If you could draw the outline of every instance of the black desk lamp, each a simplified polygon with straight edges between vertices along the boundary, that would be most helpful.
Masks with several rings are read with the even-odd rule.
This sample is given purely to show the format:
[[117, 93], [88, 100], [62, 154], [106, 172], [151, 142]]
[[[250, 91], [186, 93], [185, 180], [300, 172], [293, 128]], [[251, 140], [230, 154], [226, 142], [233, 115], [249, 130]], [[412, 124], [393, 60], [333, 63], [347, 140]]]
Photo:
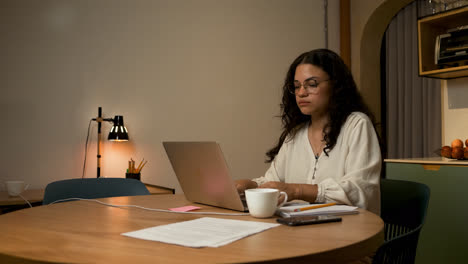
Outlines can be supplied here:
[[101, 163], [100, 147], [101, 141], [101, 126], [103, 121], [114, 123], [108, 136], [108, 140], [120, 142], [129, 140], [128, 132], [124, 124], [123, 120], [123, 116], [116, 116], [113, 118], [102, 118], [102, 107], [98, 107], [98, 117], [91, 120], [98, 122], [98, 132], [97, 155], [97, 178], [101, 177], [100, 173]]

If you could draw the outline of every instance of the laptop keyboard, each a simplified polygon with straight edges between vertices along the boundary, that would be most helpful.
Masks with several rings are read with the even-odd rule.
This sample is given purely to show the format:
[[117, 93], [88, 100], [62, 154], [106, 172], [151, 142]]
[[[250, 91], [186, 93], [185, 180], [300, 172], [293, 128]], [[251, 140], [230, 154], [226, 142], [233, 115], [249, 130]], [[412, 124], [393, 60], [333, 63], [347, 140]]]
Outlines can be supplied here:
[[247, 205], [245, 194], [246, 193], [240, 193], [239, 195], [243, 205], [246, 210], [248, 208]]

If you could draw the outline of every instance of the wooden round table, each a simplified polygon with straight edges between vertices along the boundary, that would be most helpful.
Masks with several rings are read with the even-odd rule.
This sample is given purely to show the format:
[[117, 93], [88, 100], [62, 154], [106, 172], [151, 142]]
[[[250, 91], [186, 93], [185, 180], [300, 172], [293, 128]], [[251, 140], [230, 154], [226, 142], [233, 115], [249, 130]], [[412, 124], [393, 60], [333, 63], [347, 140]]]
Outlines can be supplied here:
[[[141, 240], [124, 236], [120, 233], [208, 216], [252, 221], [275, 222], [275, 218], [258, 219], [247, 216], [224, 216], [179, 214], [149, 211], [136, 208], [121, 208], [111, 207], [88, 201], [74, 201], [25, 209], [5, 214], [0, 216], [0, 263], [20, 262], [112, 263], [244, 263], [248, 262], [277, 263], [342, 263], [360, 259], [373, 253], [383, 242], [383, 222], [380, 217], [365, 210], [360, 210], [359, 214], [342, 216], [342, 222], [292, 227], [282, 225], [217, 248], [191, 248], [151, 241]], [[146, 207], [164, 209], [188, 205], [194, 205], [202, 207], [201, 211], [207, 211], [233, 213], [233, 211], [187, 202], [183, 195], [148, 195], [142, 196], [107, 198], [98, 200], [114, 204], [134, 204]]]

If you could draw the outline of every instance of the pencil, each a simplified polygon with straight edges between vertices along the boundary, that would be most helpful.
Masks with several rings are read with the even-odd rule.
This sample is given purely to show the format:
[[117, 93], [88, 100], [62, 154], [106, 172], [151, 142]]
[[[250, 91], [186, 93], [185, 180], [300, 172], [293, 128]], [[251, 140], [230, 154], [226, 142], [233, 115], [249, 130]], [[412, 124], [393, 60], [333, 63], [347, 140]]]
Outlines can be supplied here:
[[314, 209], [325, 207], [336, 205], [336, 203], [335, 202], [331, 202], [333, 203], [322, 204], [310, 206], [297, 209], [294, 210], [294, 212], [298, 212], [303, 211]]
[[142, 166], [144, 159], [143, 157], [143, 159], [140, 163], [136, 170], [137, 171], [139, 171], [141, 166]]
[[141, 167], [137, 172], [137, 173], [141, 173], [140, 172], [146, 164], [147, 162], [146, 160]]

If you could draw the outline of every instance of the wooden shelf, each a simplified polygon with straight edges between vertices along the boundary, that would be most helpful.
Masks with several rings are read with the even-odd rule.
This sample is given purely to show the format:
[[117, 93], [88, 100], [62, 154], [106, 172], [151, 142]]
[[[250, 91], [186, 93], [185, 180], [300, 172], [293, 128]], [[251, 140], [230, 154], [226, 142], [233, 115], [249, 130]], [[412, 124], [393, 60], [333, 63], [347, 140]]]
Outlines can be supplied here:
[[418, 20], [418, 40], [419, 62], [419, 75], [427, 77], [446, 79], [464, 77], [468, 76], [468, 65], [466, 65], [455, 67], [449, 67], [441, 69], [435, 63], [435, 45], [436, 37], [447, 32], [447, 30], [455, 28], [459, 26], [468, 25], [468, 6], [427, 17]]

